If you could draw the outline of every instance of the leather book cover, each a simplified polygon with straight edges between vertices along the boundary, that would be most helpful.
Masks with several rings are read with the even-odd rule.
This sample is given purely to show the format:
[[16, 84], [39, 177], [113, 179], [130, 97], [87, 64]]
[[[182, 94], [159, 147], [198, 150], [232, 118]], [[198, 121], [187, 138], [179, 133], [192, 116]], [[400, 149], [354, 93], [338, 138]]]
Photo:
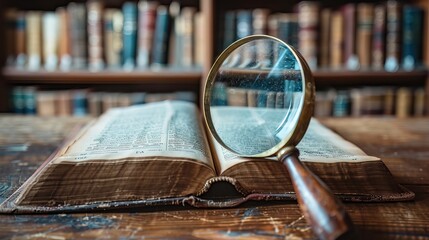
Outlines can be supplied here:
[[59, 68], [63, 71], [68, 71], [70, 70], [72, 66], [71, 45], [72, 44], [71, 40], [70, 29], [69, 30], [71, 20], [68, 15], [68, 11], [63, 7], [61, 7], [57, 9], [57, 16], [59, 20], [59, 44], [58, 48], [59, 62]]
[[156, 67], [160, 67], [168, 65], [169, 41], [171, 33], [171, 18], [168, 9], [168, 7], [164, 5], [157, 6], [157, 12], [155, 29], [152, 47], [152, 65]]
[[122, 34], [123, 38], [122, 59], [122, 66], [124, 70], [129, 71], [135, 68], [136, 63], [135, 62], [136, 53], [137, 35], [137, 12], [138, 14], [137, 4], [133, 2], [125, 2], [122, 7], [123, 17], [123, 30]]
[[371, 38], [373, 22], [373, 5], [370, 3], [359, 3], [357, 6], [357, 27], [356, 50], [359, 61], [360, 68], [365, 69], [369, 69], [371, 65], [371, 52], [370, 54], [371, 48]]
[[332, 69], [339, 69], [343, 67], [343, 43], [344, 37], [343, 39], [344, 34], [343, 31], [344, 19], [343, 14], [339, 11], [334, 11], [332, 14], [331, 20], [330, 39], [330, 59], [329, 57], [330, 62], [329, 64]]
[[374, 7], [374, 23], [372, 33], [371, 60], [371, 65], [373, 69], [378, 70], [382, 70], [384, 65], [385, 51], [385, 44], [386, 22], [386, 8], [385, 4], [379, 4]]
[[41, 27], [42, 13], [39, 11], [27, 11], [26, 14], [26, 31], [25, 35], [26, 43], [26, 49], [28, 58], [27, 63], [27, 69], [31, 71], [36, 71], [40, 69], [42, 63], [41, 59], [42, 51], [42, 32]]
[[122, 39], [123, 16], [122, 12], [118, 9], [109, 8], [104, 10], [104, 49], [106, 61], [106, 67], [113, 69], [117, 69], [121, 68], [123, 37]]
[[157, 9], [159, 3], [152, 1], [140, 1], [138, 5], [138, 31], [137, 54], [137, 66], [140, 68], [146, 68], [150, 66], [151, 60], [151, 53], [155, 29]]
[[319, 29], [319, 16], [320, 6], [318, 2], [307, 1], [303, 1], [298, 4], [297, 8], [298, 14], [298, 22], [299, 26], [298, 41], [299, 50], [307, 62], [310, 68], [314, 69], [318, 67], [318, 47], [319, 35], [318, 37]]
[[75, 69], [83, 69], [87, 67], [87, 39], [86, 28], [87, 22], [86, 15], [86, 7], [84, 3], [71, 2], [67, 6], [68, 17], [73, 20], [69, 22], [69, 27], [71, 43], [71, 49], [72, 67]]
[[359, 61], [356, 50], [356, 4], [352, 3], [348, 3], [342, 7], [343, 17], [344, 22], [343, 26], [344, 32], [344, 49], [343, 62], [345, 67], [349, 70], [355, 70], [359, 69]]
[[103, 51], [102, 26], [103, 9], [104, 9], [102, 1], [96, 0], [90, 0], [86, 3], [87, 9], [87, 24], [88, 46], [88, 66], [91, 71], [97, 71], [101, 70], [104, 66]]
[[410, 71], [420, 66], [422, 61], [422, 57], [423, 21], [423, 11], [420, 7], [411, 5], [405, 5], [403, 9], [403, 24], [402, 47], [402, 66], [404, 70]]
[[400, 2], [393, 0], [387, 1], [386, 14], [386, 58], [384, 68], [386, 71], [393, 72], [399, 70], [400, 58], [400, 51], [401, 29], [401, 6]]

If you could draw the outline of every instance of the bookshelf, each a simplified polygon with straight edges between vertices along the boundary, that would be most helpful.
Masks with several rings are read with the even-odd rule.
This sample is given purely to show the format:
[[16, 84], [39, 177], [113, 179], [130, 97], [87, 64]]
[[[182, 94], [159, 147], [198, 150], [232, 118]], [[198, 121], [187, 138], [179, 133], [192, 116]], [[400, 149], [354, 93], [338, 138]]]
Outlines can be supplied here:
[[[402, 6], [406, 4], [414, 5], [419, 7], [423, 10], [422, 31], [421, 42], [422, 40], [422, 64], [411, 70], [404, 70], [401, 66], [398, 70], [390, 71], [379, 69], [362, 68], [349, 70], [344, 66], [339, 69], [320, 66], [313, 68], [313, 74], [316, 84], [316, 89], [323, 89], [330, 88], [339, 89], [365, 87], [387, 86], [398, 88], [402, 87], [419, 88], [423, 88], [426, 96], [425, 103], [425, 111], [427, 116], [429, 113], [429, 76], [428, 72], [429, 60], [429, 37], [428, 33], [429, 19], [429, 1], [425, 0], [414, 0], [410, 1], [399, 1], [402, 11]], [[243, 10], [253, 10], [257, 8], [268, 9], [270, 14], [281, 13], [296, 13], [298, 10], [297, 4], [303, 1], [297, 1], [279, 2], [274, 0], [256, 1], [258, 0], [240, 1], [214, 0], [201, 1], [201, 8], [206, 21], [207, 26], [205, 34], [208, 39], [207, 43], [209, 45], [205, 63], [207, 64], [206, 69], [212, 64], [222, 48], [222, 41], [226, 40], [224, 29], [228, 27], [225, 24], [228, 12], [235, 12], [237, 21], [239, 12]], [[333, 12], [338, 11], [345, 5], [350, 4], [368, 3], [374, 6], [379, 3], [383, 3], [387, 5], [385, 1], [378, 2], [347, 0], [321, 0], [316, 2], [319, 7], [319, 14], [325, 9], [329, 9]], [[317, 57], [320, 58], [320, 48]], [[321, 25], [316, 26], [320, 31]]]
[[[196, 39], [203, 46], [199, 49], [201, 66], [194, 68], [183, 68], [169, 67], [156, 70], [139, 70], [128, 71], [103, 69], [102, 71], [94, 72], [88, 70], [54, 71], [40, 70], [36, 71], [20, 70], [15, 68], [3, 67], [0, 76], [0, 112], [11, 111], [8, 101], [11, 92], [14, 86], [25, 85], [40, 85], [50, 88], [65, 88], [69, 86], [85, 88], [115, 89], [119, 87], [131, 89], [138, 88], [150, 92], [160, 91], [165, 92], [177, 90], [189, 90], [199, 94], [207, 73], [223, 46], [223, 29], [225, 13], [229, 11], [236, 11], [246, 9], [266, 8], [272, 13], [291, 13], [297, 11], [298, 0], [283, 2], [272, 0], [261, 1], [257, 0], [239, 0], [235, 1], [219, 0], [181, 0], [180, 5], [195, 7], [200, 13], [202, 26]], [[428, 72], [429, 60], [429, 37], [428, 33], [429, 19], [429, 2], [425, 0], [413, 0], [411, 1], [402, 1], [401, 4], [411, 4], [421, 7], [424, 11], [422, 42], [422, 65], [412, 70], [405, 70], [401, 69], [391, 72], [383, 70], [364, 69], [354, 70], [323, 68], [318, 67], [313, 69], [317, 89], [333, 88], [340, 89], [367, 86], [424, 87], [426, 96], [429, 96], [429, 76]], [[0, 1], [1, 9], [14, 8], [26, 11], [30, 10], [53, 11], [57, 8], [69, 4], [71, 0], [64, 0], [51, 2], [47, 1], [40, 3], [28, 0], [18, 0], [14, 1]], [[343, 0], [321, 0], [316, 2], [320, 5], [320, 9], [327, 8], [335, 10], [348, 3], [373, 3], [369, 1]], [[0, 45], [5, 46], [6, 26], [5, 18], [0, 18]], [[120, 8], [127, 1], [123, 0], [108, 0], [104, 2], [105, 7], [114, 8]], [[0, 57], [4, 67], [6, 60], [6, 50], [3, 46], [0, 51]], [[171, 4], [172, 0], [157, 0], [159, 4], [167, 5]], [[426, 98], [426, 114], [429, 114], [429, 97]], [[86, 0], [77, 0], [78, 3], [86, 3]]]
[[[159, 93], [168, 97], [168, 93], [179, 92], [179, 96], [183, 91], [194, 93], [197, 98], [199, 97], [200, 84], [202, 77], [202, 64], [196, 62], [196, 56], [192, 56], [194, 62], [185, 66], [175, 58], [173, 59], [175, 53], [168, 53], [167, 59], [169, 63], [145, 66], [137, 66], [137, 59], [138, 49], [130, 51], [135, 51], [135, 66], [131, 69], [125, 69], [121, 63], [117, 66], [108, 66], [107, 50], [103, 50], [102, 58], [105, 65], [99, 69], [90, 69], [89, 33], [85, 29], [86, 45], [86, 66], [78, 68], [60, 69], [61, 63], [59, 58], [57, 65], [54, 69], [46, 69], [44, 51], [40, 53], [43, 62], [38, 69], [28, 69], [28, 58], [25, 66], [10, 66], [7, 61], [8, 53], [6, 49], [8, 28], [7, 9], [15, 9], [26, 14], [31, 11], [38, 11], [42, 14], [41, 25], [43, 29], [44, 14], [48, 12], [55, 12], [60, 22], [59, 8], [65, 9], [70, 14], [68, 7], [73, 3], [84, 6], [87, 15], [89, 1], [83, 0], [72, 1], [66, 0], [37, 3], [27, 0], [18, 0], [13, 2], [1, 1], [0, 6], [2, 10], [0, 21], [0, 58], [1, 62], [0, 81], [0, 112], [13, 112], [11, 96], [15, 87], [36, 87], [37, 91], [61, 91], [68, 90], [73, 91], [77, 89], [88, 90], [96, 92], [122, 92], [126, 94], [134, 92]], [[107, 49], [106, 33], [109, 26], [104, 14], [112, 9], [122, 13], [122, 24], [124, 24], [125, 5], [130, 2], [134, 4], [134, 10], [142, 11], [138, 1], [112, 0], [99, 1], [102, 5], [102, 17], [101, 22], [102, 26], [102, 46]], [[199, 11], [199, 0], [182, 0], [179, 5], [183, 12], [185, 8], [194, 9], [195, 13]], [[155, 0], [155, 7], [164, 5], [171, 14], [173, 5], [171, 0]], [[166, 41], [170, 49], [174, 41], [173, 35], [176, 30], [171, 25], [170, 36]], [[118, 54], [121, 59], [125, 59], [125, 46], [130, 44], [122, 44], [122, 51]], [[139, 36], [135, 36], [137, 40], [136, 48], [140, 47]], [[59, 39], [58, 56], [62, 52]], [[138, 30], [141, 26], [137, 17], [136, 22]], [[178, 19], [180, 14], [176, 12], [175, 19]], [[46, 48], [42, 39], [42, 49]], [[84, 22], [86, 29], [89, 23]], [[151, 63], [154, 58], [151, 52]], [[84, 20], [88, 22], [88, 14]], [[125, 42], [125, 37], [120, 40]], [[43, 37], [43, 31], [39, 34]], [[122, 37], [126, 34], [122, 31]], [[175, 6], [177, 11], [177, 3]]]

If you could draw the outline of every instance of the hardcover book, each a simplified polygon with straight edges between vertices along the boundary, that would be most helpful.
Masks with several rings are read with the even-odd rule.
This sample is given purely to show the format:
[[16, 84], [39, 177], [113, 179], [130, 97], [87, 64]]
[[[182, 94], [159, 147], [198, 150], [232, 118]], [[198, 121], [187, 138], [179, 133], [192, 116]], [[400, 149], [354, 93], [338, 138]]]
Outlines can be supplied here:
[[35, 71], [40, 69], [41, 65], [41, 53], [42, 55], [41, 48], [41, 11], [28, 11], [26, 14], [26, 27], [25, 31], [26, 39], [26, 49], [28, 58], [27, 63], [27, 69], [31, 71]]
[[424, 13], [422, 9], [416, 6], [409, 5], [405, 5], [403, 9], [403, 24], [402, 47], [402, 66], [405, 70], [409, 71], [413, 70], [421, 65], [422, 55], [422, 43], [423, 19]]
[[61, 7], [56, 10], [59, 23], [58, 34], [58, 42], [59, 68], [63, 71], [68, 71], [70, 70], [72, 66], [71, 47], [70, 28], [70, 24], [71, 20], [68, 12], [65, 7]]
[[[160, 205], [189, 205], [197, 207], [232, 207], [249, 200], [295, 200], [292, 184], [281, 162], [271, 158], [261, 159], [251, 159], [238, 156], [221, 147], [204, 129], [197, 107], [191, 103], [179, 101], [165, 101], [161, 102], [110, 110], [69, 138], [19, 189], [0, 205], [0, 212], [11, 213], [88, 211]], [[386, 167], [380, 159], [366, 154], [356, 146], [326, 128], [313, 119], [299, 147], [302, 161], [328, 185], [341, 200], [362, 202], [411, 200], [414, 194], [396, 183]], [[246, 116], [247, 107], [220, 107], [212, 107], [214, 114], [227, 113], [236, 116]], [[269, 114], [277, 114], [282, 110], [263, 108]]]
[[156, 21], [156, 14], [158, 3], [150, 1], [140, 1], [138, 5], [139, 10], [138, 17], [138, 44], [137, 63], [138, 67], [145, 68], [150, 66], [151, 52], [152, 47]]
[[137, 21], [138, 21], [137, 17], [138, 11], [137, 4], [132, 2], [125, 2], [122, 7], [123, 15], [123, 47], [122, 52], [123, 56], [122, 61], [123, 62], [122, 66], [124, 70], [129, 71], [133, 70], [136, 64], [135, 61], [136, 52], [137, 34]]
[[71, 50], [72, 64], [74, 69], [82, 69], [86, 67], [87, 63], [87, 44], [86, 39], [87, 37], [86, 32], [86, 28], [87, 22], [86, 15], [87, 15], [85, 3], [70, 2], [67, 6], [67, 10], [69, 18], [74, 20], [73, 21], [69, 21], [69, 25], [71, 46]]
[[168, 10], [168, 7], [160, 4], [157, 8], [157, 13], [156, 18], [155, 29], [152, 47], [152, 55], [151, 53], [152, 61], [152, 65], [156, 67], [162, 67], [167, 65], [168, 63], [169, 44], [169, 40], [171, 32], [171, 17]]

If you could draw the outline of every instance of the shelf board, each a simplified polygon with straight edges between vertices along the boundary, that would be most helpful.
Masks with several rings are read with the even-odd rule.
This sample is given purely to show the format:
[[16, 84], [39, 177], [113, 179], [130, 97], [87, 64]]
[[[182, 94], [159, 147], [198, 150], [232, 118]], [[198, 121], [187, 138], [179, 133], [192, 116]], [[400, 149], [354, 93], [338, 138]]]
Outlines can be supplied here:
[[351, 71], [341, 70], [336, 71], [332, 70], [319, 70], [313, 71], [313, 75], [315, 79], [316, 86], [346, 86], [379, 85], [424, 85], [428, 78], [428, 71], [426, 68], [422, 68], [411, 71], [405, 71], [401, 70], [396, 72], [376, 71], [372, 70]]
[[[87, 70], [59, 71], [47, 71], [43, 70], [37, 71], [20, 70], [15, 68], [5, 67], [2, 72], [2, 77], [9, 83], [15, 84], [19, 83], [30, 84], [156, 84], [160, 85], [171, 84], [198, 85], [202, 78], [203, 72], [199, 69], [187, 69], [185, 70], [168, 68], [156, 70], [138, 70], [129, 72], [118, 70], [106, 70], [98, 72], [92, 72]], [[399, 71], [395, 72], [377, 71], [352, 71], [340, 70], [336, 71], [332, 70], [318, 70], [312, 71], [317, 87], [336, 86], [351, 86], [374, 85], [424, 85], [428, 78], [428, 70], [425, 68], [412, 71]]]
[[199, 69], [185, 69], [187, 70], [165, 68], [157, 70], [137, 70], [133, 71], [111, 70], [105, 70], [97, 72], [93, 72], [86, 70], [56, 71], [47, 71], [43, 70], [35, 71], [30, 71], [7, 67], [4, 67], [2, 73], [2, 77], [9, 83], [20, 83], [43, 84], [184, 84], [195, 85], [199, 84], [202, 76], [202, 71]]

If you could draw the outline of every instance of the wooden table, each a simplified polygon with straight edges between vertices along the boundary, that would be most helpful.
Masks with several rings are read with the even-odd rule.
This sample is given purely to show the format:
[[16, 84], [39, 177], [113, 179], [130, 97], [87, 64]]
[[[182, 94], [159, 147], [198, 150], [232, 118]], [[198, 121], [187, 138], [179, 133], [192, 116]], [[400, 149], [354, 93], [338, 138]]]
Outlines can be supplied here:
[[[163, 210], [155, 209], [146, 209], [130, 212], [122, 212], [79, 214], [36, 215], [0, 215], [0, 239], [7, 238], [65, 239], [70, 238], [132, 238], [203, 239], [310, 239], [314, 238], [300, 211], [296, 202], [277, 202], [273, 203], [248, 203], [238, 208], [224, 209], [198, 209], [175, 207]], [[390, 203], [347, 203], [346, 208], [363, 237], [367, 239], [415, 238], [429, 238], [429, 119], [362, 118], [364, 119], [324, 119], [323, 122], [349, 140], [357, 144], [369, 154], [381, 157], [398, 182], [404, 185], [416, 193], [415, 201]], [[20, 117], [1, 115], [0, 120], [0, 201], [10, 194], [31, 175], [38, 166], [57, 146], [75, 124], [88, 122], [89, 118], [52, 118]]]

